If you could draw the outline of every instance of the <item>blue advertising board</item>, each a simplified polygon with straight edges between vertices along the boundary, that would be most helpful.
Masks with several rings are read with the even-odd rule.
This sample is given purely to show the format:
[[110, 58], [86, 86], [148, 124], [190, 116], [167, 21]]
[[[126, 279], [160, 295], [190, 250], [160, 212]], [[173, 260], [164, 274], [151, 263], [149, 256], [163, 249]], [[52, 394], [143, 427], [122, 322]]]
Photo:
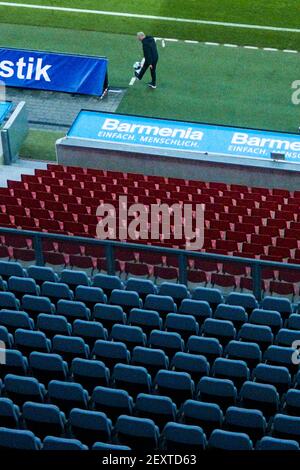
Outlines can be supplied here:
[[300, 164], [300, 135], [276, 132], [220, 126], [150, 118], [129, 115], [113, 114], [83, 110], [79, 114], [69, 132], [68, 136], [73, 138], [86, 139], [101, 142], [160, 149], [164, 151], [171, 150], [201, 153], [205, 154], [244, 157], [260, 159], [271, 159], [271, 153], [284, 153], [286, 161]]
[[3, 48], [0, 48], [0, 80], [4, 82], [6, 86], [73, 93], [102, 96], [107, 73], [108, 59], [101, 57], [96, 57], [80, 56], [65, 54]]
[[0, 102], [0, 124], [1, 124], [10, 110], [12, 106], [12, 103], [8, 102]]

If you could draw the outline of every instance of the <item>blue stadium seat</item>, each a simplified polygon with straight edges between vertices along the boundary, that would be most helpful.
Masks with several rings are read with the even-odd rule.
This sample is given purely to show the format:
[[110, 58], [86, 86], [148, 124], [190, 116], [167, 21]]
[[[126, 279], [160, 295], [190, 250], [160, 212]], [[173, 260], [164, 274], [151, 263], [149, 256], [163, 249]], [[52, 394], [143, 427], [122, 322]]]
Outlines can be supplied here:
[[280, 394], [284, 393], [290, 388], [291, 384], [291, 376], [289, 371], [286, 367], [278, 366], [273, 366], [265, 364], [258, 364], [256, 368], [254, 369], [253, 374], [253, 379], [258, 383], [263, 383], [267, 384], [274, 385], [279, 393]]
[[75, 383], [71, 383], [53, 380], [49, 383], [48, 388], [48, 394], [50, 402], [58, 406], [62, 410], [68, 414], [72, 408], [78, 408], [87, 409], [88, 403], [88, 392], [79, 384]]
[[4, 450], [5, 449], [31, 450], [37, 451], [41, 449], [41, 442], [31, 431], [21, 430], [9, 429], [1, 427], [0, 430], [0, 448]]
[[7, 331], [9, 330], [4, 326], [0, 326], [0, 341], [5, 344], [6, 349], [11, 349], [13, 348], [14, 340], [13, 335]]
[[264, 360], [267, 364], [271, 365], [275, 365], [287, 367], [292, 374], [298, 370], [298, 365], [293, 364], [292, 358], [295, 351], [291, 346], [290, 348], [286, 347], [277, 346], [273, 345], [266, 350], [264, 354]]
[[299, 451], [300, 449], [298, 442], [293, 440], [289, 440], [279, 439], [267, 436], [265, 436], [258, 442], [256, 446], [256, 450], [265, 451]]
[[194, 316], [200, 326], [204, 322], [206, 318], [211, 318], [212, 316], [212, 310], [208, 302], [204, 301], [195, 300], [189, 299], [184, 299], [181, 304], [179, 309], [179, 313], [181, 314], [185, 314]]
[[278, 311], [281, 315], [283, 319], [285, 319], [289, 317], [293, 312], [292, 305], [289, 299], [280, 297], [266, 296], [263, 300], [262, 304], [262, 308], [265, 310], [271, 310]]
[[215, 403], [219, 405], [222, 409], [226, 409], [228, 406], [235, 405], [237, 398], [237, 390], [232, 381], [227, 379], [219, 379], [208, 377], [203, 377], [199, 382], [197, 390], [198, 398], [202, 401], [210, 403]]
[[16, 349], [20, 350], [24, 355], [28, 355], [33, 351], [49, 353], [51, 352], [51, 342], [46, 336], [43, 332], [18, 329], [15, 333], [15, 345]]
[[192, 296], [193, 300], [197, 300], [204, 301], [208, 302], [214, 311], [218, 304], [224, 303], [224, 298], [220, 290], [212, 288], [199, 287], [194, 290], [194, 291]]
[[201, 428], [197, 426], [192, 426], [183, 424], [175, 423], [168, 423], [165, 427], [163, 431], [162, 436], [164, 444], [164, 449], [170, 451], [182, 453], [190, 453], [202, 451], [206, 448], [207, 444], [206, 436]]
[[49, 267], [31, 266], [27, 268], [28, 277], [33, 279], [35, 280], [37, 284], [41, 285], [45, 282], [59, 282], [59, 280], [58, 275], [54, 272], [52, 268]]
[[162, 370], [157, 373], [154, 384], [156, 393], [163, 395], [168, 396], [179, 406], [188, 399], [194, 398], [193, 397], [195, 389], [194, 381], [191, 379], [190, 375], [184, 372], [178, 372]]
[[169, 397], [164, 397], [152, 395], [145, 394], [141, 393], [137, 397], [135, 405], [135, 410], [136, 416], [144, 418], [152, 419], [161, 430], [168, 422], [176, 421], [177, 408], [176, 406]]
[[83, 302], [64, 300], [59, 300], [57, 304], [57, 314], [60, 315], [64, 316], [71, 322], [77, 319], [88, 320], [86, 321], [90, 320], [91, 316], [91, 312], [90, 311]]
[[297, 312], [297, 314], [291, 314], [287, 321], [287, 328], [293, 330], [300, 330], [300, 316]]
[[152, 330], [149, 341], [151, 348], [163, 350], [170, 358], [177, 352], [182, 352], [184, 349], [184, 342], [181, 337], [178, 333], [164, 332], [157, 330]]
[[237, 360], [222, 358], [217, 358], [213, 365], [212, 372], [212, 376], [215, 378], [227, 379], [231, 380], [238, 389], [241, 387], [244, 382], [250, 379], [250, 371], [245, 361]]
[[274, 337], [271, 328], [267, 326], [254, 325], [249, 323], [245, 323], [241, 328], [238, 334], [237, 339], [241, 341], [250, 343], [252, 342], [258, 344], [261, 350], [263, 351], [269, 347], [273, 343]]
[[75, 291], [75, 299], [73, 300], [84, 302], [87, 308], [88, 308], [92, 311], [93, 310], [95, 305], [99, 303], [102, 304], [106, 304], [107, 302], [107, 297], [104, 293], [102, 289], [94, 287], [82, 286], [78, 286]]
[[190, 374], [194, 382], [198, 382], [203, 376], [209, 375], [210, 366], [205, 356], [197, 355], [188, 353], [178, 352], [173, 358], [171, 364], [171, 369], [178, 372], [186, 372]]
[[300, 416], [300, 390], [290, 389], [287, 393], [285, 399], [285, 412], [290, 415], [296, 416]]
[[20, 301], [16, 298], [14, 294], [10, 292], [0, 292], [0, 309], [9, 309], [15, 311], [21, 310], [20, 309]]
[[51, 314], [50, 315], [55, 313], [55, 307], [50, 301], [47, 297], [37, 297], [29, 295], [24, 295], [22, 301], [22, 309], [28, 313], [31, 317], [36, 318], [40, 313], [49, 314]]
[[159, 290], [159, 295], [164, 296], [169, 296], [173, 298], [178, 307], [179, 307], [182, 301], [189, 298], [189, 292], [186, 286], [182, 284], [178, 284], [174, 283], [165, 282], [160, 285]]
[[137, 292], [133, 291], [118, 290], [116, 289], [114, 290], [113, 290], [110, 296], [110, 300], [109, 301], [110, 305], [120, 305], [127, 314], [132, 308], [142, 308], [143, 304], [143, 303], [139, 296]]
[[244, 383], [241, 389], [240, 395], [242, 407], [261, 410], [266, 417], [268, 418], [277, 412], [279, 405], [279, 395], [276, 389], [273, 385], [256, 383], [248, 381]]
[[232, 322], [236, 328], [240, 328], [242, 325], [248, 321], [248, 316], [246, 312], [245, 308], [239, 305], [235, 305], [219, 304], [216, 309], [215, 311], [214, 318], [216, 319], [223, 320], [227, 320]]
[[34, 328], [34, 322], [29, 316], [26, 312], [17, 311], [11, 310], [6, 310], [2, 309], [4, 310], [0, 310], [0, 325], [6, 327], [10, 332], [14, 332], [16, 330], [20, 328], [24, 329], [33, 330]]
[[0, 291], [4, 291], [3, 292], [7, 290], [7, 282], [3, 280], [1, 276], [0, 277]]
[[152, 420], [123, 415], [118, 418], [116, 425], [116, 431], [118, 440], [122, 444], [128, 445], [131, 449], [136, 450], [143, 450], [148, 452], [154, 450], [158, 448], [159, 432], [158, 428]]
[[33, 432], [33, 433], [41, 438], [48, 436], [46, 435], [56, 436], [60, 436], [64, 433], [67, 422], [64, 413], [61, 412], [57, 406], [53, 405], [45, 404], [41, 404], [33, 402], [28, 402], [23, 405], [23, 411], [22, 415], [26, 425], [26, 428]]
[[21, 300], [24, 295], [40, 296], [40, 287], [36, 284], [35, 280], [29, 278], [17, 277], [13, 276], [8, 279], [8, 290], [14, 293], [17, 298]]
[[131, 451], [130, 447], [121, 445], [111, 444], [97, 442], [93, 445], [92, 449], [93, 451], [110, 452], [122, 452]]
[[274, 418], [272, 429], [272, 436], [277, 438], [290, 440], [288, 439], [294, 440], [300, 443], [300, 416], [289, 416], [281, 414], [277, 414]]
[[185, 341], [192, 335], [199, 335], [199, 326], [194, 317], [190, 315], [185, 315], [175, 314], [169, 313], [166, 318], [165, 327], [166, 331], [173, 332], [178, 332]]
[[72, 290], [76, 289], [77, 286], [90, 286], [90, 281], [86, 273], [87, 272], [68, 270], [66, 269], [61, 272], [60, 278], [60, 282], [63, 283], [67, 284]]
[[79, 383], [87, 390], [91, 393], [97, 385], [105, 386], [109, 385], [110, 376], [110, 372], [103, 362], [94, 360], [88, 360], [79, 358], [75, 358], [72, 362], [72, 374], [75, 382]]
[[45, 333], [47, 337], [52, 338], [56, 335], [59, 334], [66, 336], [71, 336], [72, 332], [72, 327], [71, 325], [64, 316], [59, 315], [39, 314], [37, 320], [37, 329]]
[[111, 294], [113, 290], [122, 290], [124, 289], [124, 285], [118, 276], [112, 276], [104, 274], [97, 274], [93, 279], [93, 287], [97, 287], [103, 289], [103, 290], [107, 295]]
[[108, 336], [108, 332], [107, 331], [100, 322], [91, 321], [75, 320], [73, 324], [73, 336], [77, 336], [84, 339], [85, 343], [89, 345], [90, 349], [93, 349], [96, 340], [107, 340]]
[[132, 326], [137, 326], [141, 328], [146, 335], [150, 334], [152, 330], [156, 329], [161, 331], [163, 324], [162, 320], [159, 315], [158, 312], [154, 311], [139, 309], [136, 308], [131, 310], [128, 320], [128, 324]]
[[104, 362], [107, 367], [112, 368], [119, 363], [129, 364], [130, 360], [130, 353], [127, 349], [126, 345], [124, 343], [99, 340], [95, 342], [94, 348], [92, 352], [92, 357], [93, 357]]
[[4, 280], [8, 280], [9, 277], [13, 276], [22, 277], [26, 277], [27, 275], [26, 270], [22, 267], [20, 263], [1, 261], [0, 262], [0, 275]]
[[236, 329], [231, 321], [223, 320], [212, 319], [208, 318], [210, 319], [206, 319], [203, 325], [203, 335], [206, 337], [215, 338], [219, 340], [222, 345], [227, 345], [231, 340], [235, 339], [236, 335]]
[[43, 447], [42, 450], [45, 451], [87, 451], [88, 447], [83, 444], [79, 441], [75, 439], [60, 438], [56, 437], [48, 436], [44, 439], [43, 443]]
[[213, 432], [209, 440], [208, 445], [209, 449], [232, 451], [249, 451], [253, 449], [253, 445], [248, 435], [243, 433], [238, 433], [216, 429]]
[[[72, 291], [70, 289], [67, 284], [50, 282], [47, 281], [42, 284], [41, 289], [41, 295], [45, 297], [47, 297], [55, 304], [62, 299], [72, 301], [74, 296]], [[45, 312], [40, 312], [43, 313]]]
[[140, 298], [144, 301], [146, 296], [150, 294], [157, 294], [157, 287], [155, 286], [151, 280], [143, 279], [132, 279], [128, 279], [128, 280], [126, 284], [126, 290], [130, 291], [134, 291], [138, 293]]
[[252, 324], [269, 326], [272, 330], [275, 335], [281, 327], [282, 329], [283, 323], [280, 313], [272, 310], [254, 309], [250, 317], [249, 322]]
[[254, 343], [250, 343], [235, 341], [231, 341], [227, 346], [225, 352], [225, 356], [230, 359], [244, 360], [247, 364], [250, 369], [254, 368], [257, 364], [261, 362], [262, 358], [262, 354], [260, 349], [258, 345]]
[[300, 341], [300, 331], [282, 328], [278, 333], [275, 340], [277, 345], [287, 347], [291, 347], [294, 342], [296, 341]]
[[0, 378], [4, 377], [8, 374], [13, 374], [22, 376], [26, 376], [28, 371], [28, 363], [27, 359], [23, 356], [21, 352], [16, 350], [6, 350], [0, 349], [0, 354], [1, 356], [5, 354], [5, 364], [1, 364], [0, 371]]
[[254, 295], [253, 294], [249, 294], [232, 292], [228, 295], [226, 300], [226, 304], [230, 305], [241, 306], [245, 309], [248, 314], [252, 312], [252, 310], [258, 308], [258, 303]]
[[177, 307], [172, 297], [168, 296], [163, 296], [150, 294], [146, 297], [145, 301], [144, 308], [148, 310], [152, 310], [157, 311], [160, 315], [165, 316], [169, 313], [176, 313], [177, 311]]
[[206, 403], [198, 401], [192, 400], [187, 400], [184, 404], [182, 410], [182, 418], [184, 423], [186, 424], [199, 426], [204, 429], [205, 432], [208, 436], [216, 428], [222, 427], [223, 419], [223, 413], [218, 404], [210, 403]]
[[122, 342], [126, 345], [129, 350], [131, 350], [136, 346], [146, 346], [147, 342], [147, 338], [142, 329], [138, 327], [123, 325], [119, 325], [117, 324], [112, 327], [111, 336], [112, 340], [118, 342]]
[[127, 317], [121, 306], [109, 305], [99, 303], [95, 305], [93, 314], [96, 321], [101, 321], [102, 325], [110, 331], [114, 324], [123, 324], [125, 325], [127, 321]]
[[207, 338], [203, 337], [191, 336], [188, 341], [187, 346], [187, 351], [192, 354], [199, 354], [205, 356], [211, 364], [216, 358], [221, 357], [223, 352], [223, 348], [220, 344], [218, 339], [214, 338]]
[[45, 398], [46, 392], [44, 385], [40, 384], [36, 378], [28, 377], [22, 377], [10, 374], [7, 374], [4, 380], [5, 391], [8, 397], [12, 399], [14, 403], [21, 405], [27, 401], [35, 401], [33, 402], [43, 403]]
[[133, 399], [129, 395], [127, 391], [103, 387], [99, 386], [94, 389], [92, 396], [92, 404], [94, 409], [100, 411], [104, 412], [114, 423], [118, 417], [123, 414], [132, 415], [133, 411]]
[[50, 381], [55, 379], [60, 380], [66, 380], [68, 373], [68, 368], [67, 363], [63, 361], [62, 357], [56, 354], [50, 354], [44, 353], [32, 352], [29, 357], [29, 364], [34, 376], [38, 378], [41, 382], [46, 384]]
[[75, 408], [71, 410], [69, 418], [71, 427], [71, 431], [74, 437], [74, 438], [78, 439], [88, 445], [91, 445], [100, 440], [104, 442], [107, 442], [111, 440], [112, 428], [112, 422], [107, 417], [104, 413], [93, 411], [89, 411]]
[[7, 398], [0, 398], [0, 427], [13, 428], [18, 428], [21, 414], [20, 416], [20, 410], [18, 406], [13, 403], [13, 401]]
[[152, 377], [155, 377], [158, 371], [164, 369], [169, 369], [169, 360], [164, 351], [157, 349], [153, 349], [141, 347], [135, 347], [132, 353], [132, 357], [131, 364], [145, 367]]
[[229, 407], [226, 412], [224, 424], [224, 429], [231, 431], [245, 433], [250, 437], [253, 442], [255, 442], [262, 437], [263, 437], [266, 431], [267, 425], [266, 421], [261, 411], [255, 410], [250, 410], [242, 408], [234, 407]]
[[53, 339], [52, 344], [53, 353], [61, 355], [64, 360], [69, 363], [75, 358], [77, 357], [85, 359], [89, 359], [90, 351], [88, 345], [86, 345], [83, 339], [78, 337], [69, 337], [60, 335], [56, 335]]
[[134, 366], [123, 364], [117, 364], [114, 368], [113, 375], [113, 379], [115, 384], [117, 388], [127, 390], [130, 395], [134, 398], [140, 393], [150, 393], [152, 386], [152, 380], [150, 375], [145, 368], [138, 366]]

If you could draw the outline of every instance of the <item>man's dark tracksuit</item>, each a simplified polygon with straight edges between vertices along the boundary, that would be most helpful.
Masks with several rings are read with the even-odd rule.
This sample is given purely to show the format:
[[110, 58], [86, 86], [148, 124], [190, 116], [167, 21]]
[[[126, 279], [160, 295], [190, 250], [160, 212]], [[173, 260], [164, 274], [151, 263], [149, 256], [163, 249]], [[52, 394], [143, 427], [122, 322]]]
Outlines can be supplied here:
[[138, 78], [139, 78], [140, 81], [149, 67], [152, 66], [150, 70], [151, 74], [152, 80], [151, 84], [155, 86], [156, 86], [156, 70], [158, 59], [158, 53], [156, 43], [153, 37], [151, 36], [146, 36], [143, 40], [142, 42], [145, 61], [145, 62], [139, 74]]

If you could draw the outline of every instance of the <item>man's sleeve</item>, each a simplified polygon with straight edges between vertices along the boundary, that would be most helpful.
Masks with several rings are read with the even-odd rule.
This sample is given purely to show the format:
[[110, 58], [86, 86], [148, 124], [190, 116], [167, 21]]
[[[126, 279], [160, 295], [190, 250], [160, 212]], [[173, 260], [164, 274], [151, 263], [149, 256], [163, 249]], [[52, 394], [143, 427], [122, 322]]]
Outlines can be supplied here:
[[152, 64], [152, 53], [151, 48], [148, 44], [144, 44], [143, 47], [144, 54], [145, 60], [146, 63], [151, 64]]

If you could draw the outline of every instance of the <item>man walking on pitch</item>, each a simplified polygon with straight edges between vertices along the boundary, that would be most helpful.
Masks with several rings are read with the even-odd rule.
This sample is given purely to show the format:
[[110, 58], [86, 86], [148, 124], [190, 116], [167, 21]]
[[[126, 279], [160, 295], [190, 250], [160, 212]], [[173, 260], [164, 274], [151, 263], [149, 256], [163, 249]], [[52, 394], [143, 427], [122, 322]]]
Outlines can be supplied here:
[[152, 80], [148, 85], [150, 88], [155, 89], [156, 87], [156, 69], [158, 61], [158, 53], [156, 43], [152, 36], [146, 36], [143, 32], [139, 32], [137, 35], [138, 40], [142, 42], [144, 57], [145, 61], [140, 72], [136, 72], [136, 77], [140, 80], [142, 79], [149, 66]]

